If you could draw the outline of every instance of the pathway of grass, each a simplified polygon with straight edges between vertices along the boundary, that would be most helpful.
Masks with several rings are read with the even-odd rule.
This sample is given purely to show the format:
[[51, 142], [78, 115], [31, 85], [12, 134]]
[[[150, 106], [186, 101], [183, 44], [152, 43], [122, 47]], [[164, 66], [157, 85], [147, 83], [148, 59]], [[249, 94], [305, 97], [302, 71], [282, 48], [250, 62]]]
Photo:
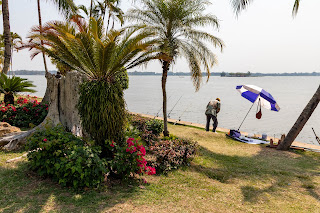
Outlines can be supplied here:
[[170, 125], [170, 132], [181, 137], [188, 137], [198, 141], [201, 146], [199, 155], [195, 158], [190, 167], [171, 172], [168, 176], [159, 176], [145, 177], [149, 183], [143, 185], [138, 181], [131, 182], [123, 185], [117, 184], [106, 187], [100, 192], [90, 191], [79, 193], [63, 188], [49, 180], [42, 180], [32, 173], [28, 171], [25, 160], [14, 163], [6, 164], [5, 160], [21, 155], [21, 153], [10, 153], [0, 152], [0, 212], [109, 212], [242, 212], [319, 212], [320, 206], [320, 173], [319, 169], [320, 163], [320, 154], [310, 152], [283, 152], [257, 145], [249, 145], [226, 139], [223, 133], [215, 134], [191, 127], [175, 126]]

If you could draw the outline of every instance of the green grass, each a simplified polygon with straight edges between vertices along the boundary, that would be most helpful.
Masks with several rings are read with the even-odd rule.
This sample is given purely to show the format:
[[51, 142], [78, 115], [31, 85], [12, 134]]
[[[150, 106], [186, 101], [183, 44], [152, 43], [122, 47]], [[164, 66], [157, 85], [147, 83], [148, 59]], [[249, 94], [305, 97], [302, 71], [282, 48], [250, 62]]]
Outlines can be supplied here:
[[101, 191], [90, 190], [80, 193], [62, 187], [48, 179], [42, 179], [28, 170], [26, 159], [17, 162], [6, 164], [6, 160], [24, 154], [16, 153], [0, 152], [0, 212], [119, 212], [319, 212], [320, 202], [320, 155], [317, 153], [296, 151], [284, 152], [268, 148], [262, 145], [251, 145], [237, 142], [226, 138], [223, 133], [215, 134], [191, 127], [169, 125], [169, 129], [172, 134], [182, 137], [188, 137], [200, 142], [200, 152], [188, 168], [184, 168], [171, 172], [166, 176], [146, 176], [147, 185], [138, 180], [131, 180], [130, 182], [121, 184], [116, 182], [108, 183]]

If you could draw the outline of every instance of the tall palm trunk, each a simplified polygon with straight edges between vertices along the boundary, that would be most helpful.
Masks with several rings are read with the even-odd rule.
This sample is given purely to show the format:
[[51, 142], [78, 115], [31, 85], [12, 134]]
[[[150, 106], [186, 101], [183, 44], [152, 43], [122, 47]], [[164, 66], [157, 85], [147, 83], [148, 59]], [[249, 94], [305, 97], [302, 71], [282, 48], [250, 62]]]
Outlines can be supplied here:
[[5, 48], [4, 53], [4, 63], [2, 72], [5, 74], [7, 74], [9, 69], [11, 58], [11, 35], [10, 28], [9, 13], [8, 0], [3, 0], [2, 3], [3, 22], [3, 32]]
[[293, 142], [301, 131], [308, 120], [309, 119], [319, 103], [320, 99], [320, 84], [319, 87], [309, 102], [304, 109], [295, 123], [284, 140], [277, 148], [279, 150], [288, 150]]
[[[37, 0], [38, 14], [39, 23], [40, 31], [40, 35], [42, 32], [42, 22], [41, 13], [40, 0]], [[43, 53], [43, 58], [45, 70], [46, 74], [48, 71], [46, 61], [46, 60], [44, 52]], [[41, 39], [41, 45], [43, 45], [43, 41]]]
[[[42, 32], [42, 22], [41, 13], [40, 0], [37, 0], [38, 14], [39, 23], [40, 31], [40, 35]], [[42, 101], [48, 103], [50, 98], [49, 95], [49, 90], [48, 85], [47, 83], [46, 91]], [[45, 54], [46, 53], [42, 52], [43, 59], [45, 71], [45, 76], [47, 79], [48, 70], [46, 61]], [[43, 41], [41, 39], [41, 45], [43, 45]]]
[[89, 18], [91, 18], [92, 14], [93, 0], [91, 0], [90, 5]]
[[167, 101], [166, 90], [166, 86], [167, 76], [170, 64], [169, 62], [165, 61], [163, 61], [162, 64], [163, 73], [162, 74], [162, 84], [163, 102], [163, 108], [164, 126], [164, 130], [163, 132], [164, 136], [169, 136], [169, 134], [167, 124]]

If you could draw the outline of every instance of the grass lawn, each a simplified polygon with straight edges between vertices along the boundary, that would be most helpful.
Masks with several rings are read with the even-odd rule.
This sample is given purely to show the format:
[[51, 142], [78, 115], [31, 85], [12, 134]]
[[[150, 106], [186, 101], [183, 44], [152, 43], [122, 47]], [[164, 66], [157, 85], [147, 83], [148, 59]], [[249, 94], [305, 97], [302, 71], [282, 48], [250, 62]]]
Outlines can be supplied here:
[[28, 171], [25, 159], [12, 163], [5, 163], [6, 160], [24, 154], [0, 152], [0, 212], [134, 212], [320, 212], [320, 154], [316, 153], [296, 151], [284, 152], [268, 148], [262, 145], [250, 145], [237, 142], [226, 138], [223, 133], [216, 134], [191, 127], [175, 126], [170, 125], [168, 130], [176, 136], [194, 138], [200, 145], [200, 153], [193, 161], [190, 167], [171, 172], [168, 176], [146, 176], [147, 185], [135, 180], [125, 184], [115, 183], [107, 185], [100, 192], [91, 190], [80, 193], [61, 187], [57, 184], [47, 179], [41, 179], [33, 173]]

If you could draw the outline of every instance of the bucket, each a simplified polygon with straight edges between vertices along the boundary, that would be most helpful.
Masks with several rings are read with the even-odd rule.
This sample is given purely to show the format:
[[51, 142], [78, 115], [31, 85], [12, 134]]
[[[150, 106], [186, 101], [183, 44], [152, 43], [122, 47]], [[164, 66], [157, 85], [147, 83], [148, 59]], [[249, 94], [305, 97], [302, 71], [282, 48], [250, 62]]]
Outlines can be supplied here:
[[263, 133], [262, 136], [262, 140], [267, 140], [267, 134]]

